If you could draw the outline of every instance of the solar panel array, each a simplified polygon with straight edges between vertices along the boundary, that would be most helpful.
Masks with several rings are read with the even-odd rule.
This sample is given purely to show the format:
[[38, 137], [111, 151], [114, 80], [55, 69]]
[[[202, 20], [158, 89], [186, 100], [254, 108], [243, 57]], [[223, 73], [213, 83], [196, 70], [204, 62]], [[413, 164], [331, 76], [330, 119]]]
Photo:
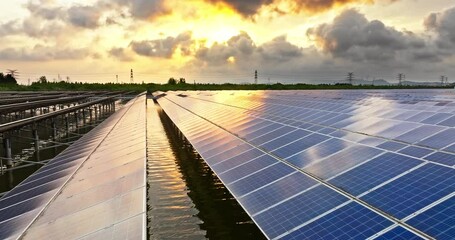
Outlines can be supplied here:
[[81, 138], [0, 199], [0, 239], [73, 239], [77, 238], [90, 239], [134, 239], [138, 238], [145, 239], [146, 209], [146, 186], [145, 177], [146, 147], [145, 124], [146, 120], [145, 107], [145, 94], [132, 100], [106, 120]]
[[230, 91], [208, 92], [171, 92], [158, 99], [160, 105], [269, 239], [455, 239], [455, 92], [447, 90], [345, 91]]

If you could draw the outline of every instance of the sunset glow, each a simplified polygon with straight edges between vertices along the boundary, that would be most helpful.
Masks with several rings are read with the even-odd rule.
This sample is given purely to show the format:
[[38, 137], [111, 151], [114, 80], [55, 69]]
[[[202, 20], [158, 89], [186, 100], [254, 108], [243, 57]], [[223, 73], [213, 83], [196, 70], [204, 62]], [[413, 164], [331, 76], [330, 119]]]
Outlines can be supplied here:
[[346, 72], [353, 71], [357, 77], [395, 80], [397, 72], [404, 72], [414, 81], [434, 81], [440, 75], [454, 76], [455, 36], [455, 5], [449, 0], [428, 1], [424, 0], [336, 0], [314, 1], [303, 0], [247, 1], [217, 0], [154, 0], [150, 1], [100, 0], [75, 1], [63, 0], [22, 0], [0, 2], [1, 9], [9, 9], [7, 16], [4, 10], [0, 22], [0, 63], [1, 69], [17, 69], [21, 72], [19, 83], [26, 83], [29, 78], [33, 81], [43, 74], [52, 79], [60, 74], [78, 81], [97, 82], [113, 81], [115, 74], [126, 81], [131, 68], [138, 72], [137, 81], [154, 82], [165, 82], [170, 76], [191, 78], [203, 82], [251, 82], [254, 69], [259, 71], [260, 81], [301, 82], [316, 82], [320, 79], [335, 80], [343, 79]]

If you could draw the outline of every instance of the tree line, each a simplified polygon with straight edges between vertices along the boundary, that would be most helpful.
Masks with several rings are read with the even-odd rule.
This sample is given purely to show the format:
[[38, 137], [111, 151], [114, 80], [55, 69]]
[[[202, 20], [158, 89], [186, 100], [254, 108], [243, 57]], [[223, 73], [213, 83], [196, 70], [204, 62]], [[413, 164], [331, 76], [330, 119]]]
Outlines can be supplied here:
[[7, 74], [5, 75], [4, 73], [0, 73], [0, 84], [12, 84], [17, 85], [17, 81], [13, 75], [11, 74]]

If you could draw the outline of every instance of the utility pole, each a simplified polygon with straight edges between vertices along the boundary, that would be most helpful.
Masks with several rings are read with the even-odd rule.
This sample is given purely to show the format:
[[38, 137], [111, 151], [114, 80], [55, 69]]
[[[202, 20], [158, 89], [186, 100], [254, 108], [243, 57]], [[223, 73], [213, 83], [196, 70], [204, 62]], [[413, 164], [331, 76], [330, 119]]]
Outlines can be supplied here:
[[350, 85], [351, 84], [352, 86], [354, 78], [354, 73], [353, 72], [349, 72], [347, 76], [347, 79]]
[[130, 82], [131, 84], [134, 83], [134, 78], [133, 69], [131, 69], [130, 74]]
[[404, 81], [406, 77], [405, 74], [401, 73], [399, 73], [397, 77], [398, 81], [399, 81], [398, 85], [401, 86], [402, 86], [402, 82]]
[[119, 82], [119, 78], [117, 74], [116, 76], [116, 82], [118, 85]]
[[255, 82], [253, 83], [257, 84], [258, 82], [258, 72], [259, 71], [255, 70]]

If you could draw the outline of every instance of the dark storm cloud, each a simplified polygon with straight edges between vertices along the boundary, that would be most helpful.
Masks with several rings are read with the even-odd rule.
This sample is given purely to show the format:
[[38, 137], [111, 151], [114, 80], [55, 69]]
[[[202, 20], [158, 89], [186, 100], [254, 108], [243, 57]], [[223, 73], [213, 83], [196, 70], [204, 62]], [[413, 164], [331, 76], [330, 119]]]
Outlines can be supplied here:
[[426, 47], [425, 41], [411, 32], [404, 32], [398, 31], [392, 27], [388, 27], [378, 20], [368, 21], [364, 15], [352, 9], [345, 11], [335, 18], [333, 23], [320, 25], [314, 28], [310, 28], [307, 32], [308, 36], [319, 44], [325, 52], [337, 57], [349, 59], [353, 61], [384, 61], [395, 60], [399, 52], [404, 51], [410, 51], [422, 49]]
[[437, 35], [436, 43], [438, 47], [446, 49], [449, 48], [455, 48], [455, 7], [446, 10], [440, 13], [432, 13], [424, 20], [424, 24], [427, 29], [436, 33]]
[[[317, 12], [327, 10], [337, 5], [341, 5], [346, 4], [352, 2], [359, 2], [361, 3], [366, 2], [368, 3], [373, 1], [367, 0], [287, 0], [291, 9], [277, 9], [275, 10], [281, 13], [286, 13], [286, 11], [298, 12], [302, 11]], [[214, 3], [224, 3], [230, 6], [239, 13], [244, 16], [251, 16], [257, 13], [261, 7], [270, 5], [281, 1], [277, 0], [206, 0], [207, 2]], [[391, 2], [396, 0], [387, 0]]]
[[194, 42], [191, 32], [185, 32], [180, 34], [176, 37], [169, 37], [161, 39], [148, 40], [138, 41], [132, 41], [130, 45], [132, 50], [139, 55], [143, 56], [154, 57], [167, 58], [171, 58], [175, 51], [178, 49], [182, 52], [183, 55], [187, 55], [191, 54], [191, 47]]
[[267, 5], [268, 5], [274, 2], [274, 0], [247, 0], [249, 1], [241, 0], [207, 0], [208, 2], [215, 3], [219, 3], [221, 2], [226, 4], [230, 6], [238, 12], [243, 15], [246, 16], [254, 15], [262, 6]]

